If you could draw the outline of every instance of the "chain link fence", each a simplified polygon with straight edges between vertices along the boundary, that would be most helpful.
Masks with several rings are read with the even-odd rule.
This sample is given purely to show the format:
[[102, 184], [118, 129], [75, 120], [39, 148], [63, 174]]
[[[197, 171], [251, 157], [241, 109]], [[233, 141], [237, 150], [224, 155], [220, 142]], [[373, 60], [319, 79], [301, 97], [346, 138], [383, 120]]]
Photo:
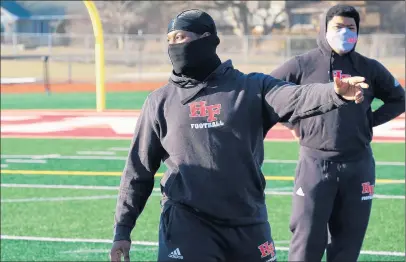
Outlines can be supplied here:
[[[2, 55], [13, 55], [17, 56], [32, 55], [46, 55], [50, 57], [50, 66], [52, 71], [53, 64], [64, 64], [60, 69], [56, 70], [58, 81], [87, 81], [94, 78], [94, 36], [90, 34], [81, 35], [75, 34], [14, 34], [1, 34], [1, 45]], [[160, 78], [167, 77], [171, 67], [167, 52], [167, 41], [165, 35], [105, 35], [106, 81], [145, 78]], [[232, 59], [234, 64], [243, 71], [255, 71], [268, 72], [293, 56], [304, 53], [317, 46], [316, 36], [302, 36], [274, 35], [258, 37], [254, 36], [248, 36], [220, 35], [221, 42], [217, 49], [219, 55], [223, 60]], [[373, 35], [360, 35], [356, 50], [364, 55], [378, 60], [388, 67], [400, 67], [399, 72], [404, 71], [405, 35], [371, 34]], [[72, 74], [79, 65], [81, 69], [77, 70], [77, 74]], [[80, 72], [87, 76], [79, 76]], [[88, 65], [88, 70], [82, 69]]]

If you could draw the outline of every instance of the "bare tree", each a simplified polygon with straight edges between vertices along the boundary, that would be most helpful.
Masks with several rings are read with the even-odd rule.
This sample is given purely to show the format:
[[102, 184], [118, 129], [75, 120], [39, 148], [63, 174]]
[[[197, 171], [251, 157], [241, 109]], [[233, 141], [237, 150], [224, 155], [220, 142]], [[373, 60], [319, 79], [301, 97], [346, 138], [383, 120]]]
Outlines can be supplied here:
[[124, 1], [121, 0], [117, 1], [97, 1], [95, 2], [99, 12], [103, 24], [104, 30], [107, 33], [119, 34], [118, 48], [123, 49], [123, 38], [125, 34], [144, 31], [148, 28], [148, 24], [155, 15], [156, 17], [156, 8], [160, 2], [156, 1]]
[[380, 29], [385, 32], [397, 34], [405, 34], [405, 22], [404, 18], [406, 14], [405, 1], [368, 1], [368, 5], [374, 5], [378, 6], [381, 18]]
[[[248, 35], [252, 34], [252, 29], [256, 26], [260, 26], [264, 29], [262, 34], [268, 34], [277, 26], [283, 27], [287, 21], [287, 17], [286, 8], [280, 4], [281, 2], [277, 3], [268, 1], [260, 3], [262, 1], [195, 1], [196, 6], [205, 8], [209, 10], [213, 9], [222, 11], [230, 17], [229, 23], [234, 26], [234, 33], [241, 36], [244, 35]], [[279, 8], [273, 8], [274, 4], [279, 4]]]

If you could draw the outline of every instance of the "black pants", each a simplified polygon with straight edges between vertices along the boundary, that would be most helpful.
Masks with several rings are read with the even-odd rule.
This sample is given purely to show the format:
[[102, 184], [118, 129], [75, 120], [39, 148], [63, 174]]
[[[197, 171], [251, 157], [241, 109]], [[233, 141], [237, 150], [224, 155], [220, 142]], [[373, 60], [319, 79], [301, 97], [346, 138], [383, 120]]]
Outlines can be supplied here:
[[159, 244], [158, 261], [177, 261], [206, 262], [223, 261], [244, 262], [248, 261], [253, 262], [266, 262], [276, 261], [276, 253], [273, 241], [271, 235], [271, 229], [269, 223], [260, 224], [240, 227], [227, 227], [216, 224], [192, 209], [172, 202], [173, 203], [165, 203], [161, 217], [159, 233]]
[[[372, 155], [357, 161], [343, 163], [319, 160], [308, 156], [301, 156], [297, 167], [292, 205], [292, 212], [290, 222], [290, 229], [293, 235], [291, 240], [288, 261], [320, 261], [327, 247], [327, 262], [333, 262], [343, 261], [350, 262], [357, 261], [368, 225], [371, 210], [373, 191], [375, 183], [375, 163]], [[328, 230], [330, 231], [331, 243], [327, 244]]]

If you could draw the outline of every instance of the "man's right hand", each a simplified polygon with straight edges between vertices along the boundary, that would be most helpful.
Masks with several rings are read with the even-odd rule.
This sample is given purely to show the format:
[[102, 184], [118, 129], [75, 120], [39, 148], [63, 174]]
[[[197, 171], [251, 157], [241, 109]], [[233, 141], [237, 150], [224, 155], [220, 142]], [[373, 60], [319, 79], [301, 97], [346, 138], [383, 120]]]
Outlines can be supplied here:
[[113, 242], [113, 245], [110, 252], [110, 261], [113, 262], [121, 262], [121, 255], [125, 256], [124, 257], [124, 261], [126, 262], [130, 262], [130, 258], [129, 254], [131, 246], [131, 242], [126, 240], [119, 240], [121, 241], [117, 241]]

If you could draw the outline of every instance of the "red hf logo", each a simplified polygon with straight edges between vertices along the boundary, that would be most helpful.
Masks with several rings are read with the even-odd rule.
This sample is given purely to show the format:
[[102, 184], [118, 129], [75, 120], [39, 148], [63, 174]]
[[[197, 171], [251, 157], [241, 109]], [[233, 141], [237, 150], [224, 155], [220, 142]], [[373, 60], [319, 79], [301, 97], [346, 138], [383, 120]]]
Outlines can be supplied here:
[[361, 200], [371, 200], [373, 198], [374, 190], [374, 185], [371, 185], [370, 182], [366, 182], [361, 184], [362, 188], [362, 195], [369, 194], [361, 197]]
[[200, 117], [207, 117], [207, 122], [213, 122], [217, 120], [216, 115], [219, 115], [221, 110], [221, 104], [209, 105], [207, 105], [206, 101], [200, 101], [198, 102], [194, 102], [190, 103], [190, 112], [189, 116], [193, 118]]
[[[261, 254], [261, 258], [264, 258], [268, 256], [275, 257], [275, 248], [273, 243], [271, 242], [270, 244], [268, 241], [258, 246], [259, 251], [260, 249]], [[271, 261], [273, 260], [268, 260]]]
[[352, 76], [348, 74], [344, 74], [343, 75], [342, 70], [334, 70], [333, 72], [333, 76], [338, 78], [341, 79], [348, 78]]
[[371, 185], [370, 182], [365, 182], [367, 183], [362, 183], [362, 194], [366, 194], [373, 195], [374, 193], [374, 185]]

